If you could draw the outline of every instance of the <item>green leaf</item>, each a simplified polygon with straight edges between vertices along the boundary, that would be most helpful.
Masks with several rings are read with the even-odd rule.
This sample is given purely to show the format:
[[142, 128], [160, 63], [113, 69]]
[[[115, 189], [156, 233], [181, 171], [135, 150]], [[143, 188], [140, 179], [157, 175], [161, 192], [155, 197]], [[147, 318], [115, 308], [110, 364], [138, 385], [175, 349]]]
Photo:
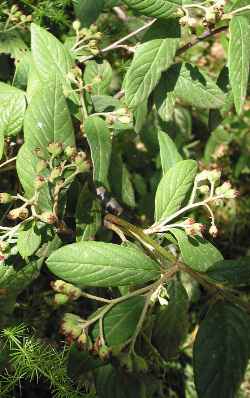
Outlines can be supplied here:
[[174, 228], [170, 232], [174, 235], [178, 242], [183, 260], [185, 264], [189, 266], [193, 269], [200, 272], [205, 272], [214, 264], [219, 261], [223, 260], [223, 257], [216, 247], [215, 247], [209, 242], [202, 238], [198, 236], [194, 237], [188, 237], [184, 231], [180, 229]]
[[174, 90], [176, 82], [176, 79], [173, 79], [169, 80], [169, 74], [170, 73], [167, 72], [163, 73], [161, 78], [159, 82], [154, 91], [154, 102], [158, 113], [162, 120], [168, 122], [171, 118], [175, 108], [176, 98], [176, 96]]
[[17, 248], [20, 254], [23, 258], [28, 257], [35, 253], [36, 251], [39, 247], [41, 243], [41, 236], [39, 232], [36, 227], [33, 225], [26, 229], [25, 229], [19, 232], [18, 237], [17, 244]]
[[[17, 173], [20, 181], [25, 192], [26, 198], [32, 198], [35, 192], [34, 181], [37, 175], [36, 167], [38, 162], [38, 158], [34, 156], [34, 155], [28, 146], [25, 143], [20, 149], [18, 153], [16, 163]], [[40, 189], [39, 193], [38, 204], [38, 208], [42, 211], [52, 211], [52, 201], [50, 196], [49, 189], [47, 183]]]
[[54, 252], [47, 261], [48, 269], [58, 277], [79, 286], [96, 286], [100, 287], [117, 286], [122, 286], [140, 284], [156, 279], [160, 276], [160, 270], [159, 265], [141, 252], [134, 249], [113, 244], [88, 241], [90, 242], [81, 242], [74, 244], [67, 245]]
[[187, 194], [190, 190], [192, 188], [197, 171], [197, 163], [193, 160], [182, 160], [168, 170], [166, 174], [162, 178], [159, 184], [156, 192], [155, 203], [155, 220], [157, 221], [162, 220], [173, 214], [178, 210], [179, 210]]
[[218, 302], [211, 307], [205, 318], [201, 323], [194, 345], [194, 369], [195, 383], [199, 398], [219, 398], [223, 397], [232, 398], [236, 397], [236, 394], [245, 372], [249, 356], [249, 316], [240, 308], [228, 303]]
[[[105, 315], [103, 323], [104, 335], [106, 343], [110, 346], [114, 346], [122, 344], [126, 342], [134, 333], [145, 303], [145, 298], [141, 296], [137, 296], [114, 306], [109, 312]], [[92, 331], [94, 338], [97, 338], [99, 334], [99, 326], [97, 323]]]
[[4, 134], [3, 130], [0, 129], [0, 159], [1, 161], [4, 151]]
[[175, 144], [168, 134], [160, 130], [158, 132], [158, 137], [160, 148], [160, 152], [161, 162], [163, 173], [164, 174], [173, 166], [177, 163], [182, 160], [182, 158], [177, 149]]
[[60, 76], [62, 83], [65, 83], [66, 76], [73, 66], [73, 62], [71, 58], [70, 54], [60, 41], [53, 35], [43, 28], [33, 23], [31, 26], [31, 47], [34, 63], [39, 75], [42, 80], [49, 80], [51, 73]]
[[107, 94], [110, 85], [112, 80], [112, 68], [108, 61], [105, 60], [100, 63], [93, 61], [89, 61], [86, 63], [86, 67], [84, 73], [84, 80], [85, 84], [90, 84], [92, 87], [91, 94], [96, 95], [100, 95]]
[[85, 122], [85, 131], [87, 138], [91, 151], [91, 157], [93, 162], [94, 170], [94, 181], [99, 185], [109, 186], [108, 181], [108, 173], [110, 161], [112, 144], [109, 130], [105, 121], [101, 118], [97, 116], [87, 118]]
[[128, 206], [134, 208], [135, 206], [135, 196], [130, 174], [126, 166], [123, 162], [121, 153], [115, 145], [112, 152], [110, 171], [109, 169], [109, 179], [112, 191], [117, 199], [121, 201]]
[[229, 27], [230, 36], [229, 45], [228, 61], [229, 71], [229, 77], [232, 88], [236, 110], [238, 114], [241, 114], [246, 97], [248, 83], [250, 63], [250, 48], [249, 44], [250, 40], [250, 20], [243, 16], [234, 16], [230, 22]]
[[135, 11], [147, 16], [162, 19], [168, 18], [174, 14], [177, 10], [179, 8], [178, 5], [181, 5], [181, 0], [180, 1], [176, 0], [140, 0], [123, 0], [124, 4], [125, 3], [131, 8]]
[[111, 365], [106, 365], [101, 368], [97, 369], [96, 374], [95, 383], [98, 396], [100, 398], [145, 398], [145, 388], [140, 378], [137, 379], [133, 374], [127, 374], [124, 372], [122, 373], [116, 366], [116, 368]]
[[26, 105], [25, 93], [22, 91], [14, 87], [4, 83], [0, 82], [0, 130], [3, 131], [5, 136], [10, 135], [16, 135], [22, 128]]
[[122, 106], [121, 102], [117, 99], [111, 96], [105, 95], [94, 95], [91, 97], [93, 104], [94, 108], [97, 113], [102, 112], [109, 112], [122, 107]]
[[96, 233], [101, 226], [102, 222], [101, 208], [99, 203], [94, 195], [89, 190], [87, 185], [85, 185], [80, 193], [78, 198], [75, 217], [76, 219], [76, 225], [77, 241], [85, 241], [89, 240], [94, 239]]
[[235, 260], [225, 260], [217, 262], [208, 270], [207, 275], [214, 281], [218, 283], [233, 285], [248, 285], [250, 282], [250, 257], [245, 257]]
[[186, 336], [188, 331], [188, 310], [189, 304], [187, 292], [179, 281], [175, 280], [170, 283], [168, 290], [168, 294], [170, 298], [168, 305], [164, 306], [156, 317], [153, 332], [152, 341], [162, 356], [167, 360], [173, 359], [177, 355], [179, 347], [183, 340]]
[[[210, 109], [222, 107], [225, 101], [225, 96], [223, 92], [214, 81], [197, 67], [187, 63], [182, 64], [175, 64], [166, 72], [165, 81], [171, 82], [171, 86], [169, 88], [169, 82], [166, 87], [166, 92], [171, 91], [182, 100], [191, 105], [200, 108]], [[173, 87], [174, 82], [175, 83], [174, 90]]]
[[150, 30], [147, 34], [147, 41], [139, 46], [136, 50], [134, 57], [125, 77], [124, 89], [125, 91], [125, 101], [130, 108], [134, 108], [143, 103], [149, 96], [157, 84], [161, 76], [161, 73], [169, 67], [172, 63], [179, 43], [180, 31], [180, 26], [177, 20], [170, 20], [167, 25], [159, 22], [152, 26]]
[[89, 26], [94, 22], [95, 22], [102, 10], [104, 6], [104, 0], [73, 0], [73, 3], [76, 17], [80, 20], [82, 26]]
[[8, 31], [4, 32], [0, 32], [0, 53], [3, 53], [10, 54], [12, 58], [15, 58], [16, 60], [20, 60], [25, 54], [28, 49], [27, 45], [25, 43], [19, 34], [17, 30], [13, 31]]
[[41, 148], [47, 155], [47, 147], [49, 143], [54, 142], [62, 143], [66, 146], [75, 144], [73, 127], [70, 115], [64, 96], [60, 80], [57, 75], [51, 75], [51, 79], [50, 83], [44, 83], [42, 88], [36, 91], [32, 98], [25, 115], [24, 126], [25, 144], [32, 150], [36, 148]]

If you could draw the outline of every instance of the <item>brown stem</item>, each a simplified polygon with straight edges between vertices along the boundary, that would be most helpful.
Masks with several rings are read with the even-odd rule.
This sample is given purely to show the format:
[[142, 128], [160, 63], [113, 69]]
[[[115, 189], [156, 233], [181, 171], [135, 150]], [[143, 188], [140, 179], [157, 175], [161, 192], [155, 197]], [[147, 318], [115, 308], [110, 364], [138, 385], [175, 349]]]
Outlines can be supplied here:
[[192, 40], [179, 49], [177, 51], [176, 55], [179, 56], [181, 55], [194, 46], [201, 42], [206, 40], [211, 37], [219, 33], [227, 30], [228, 28], [228, 26], [227, 25], [215, 29], [213, 30], [209, 30], [203, 33], [201, 36], [197, 37], [193, 40]]

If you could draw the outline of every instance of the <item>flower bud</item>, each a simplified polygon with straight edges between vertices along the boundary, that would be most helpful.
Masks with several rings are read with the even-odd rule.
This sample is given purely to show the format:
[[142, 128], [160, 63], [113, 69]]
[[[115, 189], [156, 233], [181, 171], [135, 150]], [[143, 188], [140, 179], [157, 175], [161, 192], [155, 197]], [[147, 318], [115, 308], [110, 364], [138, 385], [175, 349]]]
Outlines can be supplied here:
[[88, 337], [85, 331], [83, 330], [79, 337], [78, 336], [77, 343], [80, 347], [81, 348], [85, 347], [88, 341]]
[[72, 25], [73, 28], [76, 32], [80, 30], [81, 26], [81, 24], [79, 20], [75, 20]]
[[199, 223], [195, 223], [189, 227], [187, 227], [186, 226], [185, 231], [188, 236], [193, 236], [197, 235], [202, 237], [202, 235], [205, 230], [205, 226], [203, 224]]
[[57, 222], [57, 218], [56, 215], [51, 212], [43, 212], [39, 217], [40, 220], [47, 224], [51, 224], [52, 225], [56, 223]]
[[56, 293], [58, 294], [55, 294], [54, 300], [54, 304], [57, 305], [63, 305], [67, 303], [69, 301], [69, 297], [67, 295], [60, 293]]
[[213, 237], [215, 237], [213, 238], [217, 237], [218, 233], [218, 230], [216, 226], [214, 225], [212, 225], [209, 230], [209, 234]]
[[61, 331], [63, 335], [69, 336], [74, 340], [75, 340], [81, 335], [83, 330], [84, 322], [82, 318], [74, 314], [68, 313], [66, 313], [63, 319], [61, 326]]
[[145, 359], [142, 357], [138, 355], [134, 355], [133, 358], [133, 368], [136, 373], [146, 373], [148, 370], [148, 365]]
[[206, 194], [209, 193], [210, 190], [208, 185], [203, 185], [198, 188], [199, 190], [202, 194]]
[[9, 245], [7, 242], [3, 241], [0, 240], [0, 252], [5, 253], [3, 252], [7, 252], [10, 246]]
[[104, 361], [108, 359], [110, 355], [111, 349], [106, 345], [102, 345], [99, 350], [98, 354], [99, 354], [100, 359]]
[[205, 19], [208, 23], [213, 24], [216, 22], [216, 14], [213, 10], [209, 9], [208, 8], [205, 16]]
[[39, 190], [44, 186], [46, 182], [46, 178], [42, 176], [37, 176], [35, 179], [34, 185], [35, 189], [35, 190]]
[[14, 209], [9, 212], [7, 217], [11, 220], [15, 220], [19, 218], [19, 219], [24, 220], [29, 217], [29, 212], [27, 208], [25, 207], [19, 207]]
[[92, 33], [96, 33], [97, 31], [98, 30], [96, 25], [94, 24], [92, 24], [89, 28], [90, 32]]
[[80, 297], [82, 293], [81, 289], [80, 289], [69, 283], [65, 282], [62, 280], [56, 280], [56, 281], [51, 283], [53, 290], [59, 293], [62, 293], [68, 296], [71, 300], [75, 300], [79, 298]]
[[63, 149], [63, 147], [62, 143], [57, 142], [53, 142], [48, 145], [48, 149], [49, 153], [51, 153], [54, 157], [58, 156], [62, 153]]
[[77, 154], [76, 148], [72, 146], [67, 146], [64, 151], [65, 154], [67, 158], [70, 158], [68, 159], [75, 157]]
[[13, 196], [7, 193], [0, 193], [0, 204], [7, 204], [13, 202], [14, 199]]
[[89, 170], [89, 164], [85, 161], [86, 157], [86, 156], [85, 152], [79, 152], [76, 156], [74, 160], [76, 166], [79, 172], [84, 172]]

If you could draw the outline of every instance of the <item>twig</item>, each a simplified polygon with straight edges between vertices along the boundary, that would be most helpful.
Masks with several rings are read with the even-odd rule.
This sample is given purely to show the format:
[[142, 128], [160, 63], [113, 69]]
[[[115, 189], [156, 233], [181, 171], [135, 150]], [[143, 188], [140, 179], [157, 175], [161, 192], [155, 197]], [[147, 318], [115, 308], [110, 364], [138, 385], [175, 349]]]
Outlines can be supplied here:
[[[155, 23], [156, 19], [154, 19], [152, 20], [141, 27], [132, 32], [126, 36], [122, 38], [110, 45], [105, 48], [100, 50], [101, 55], [102, 54], [114, 49], [116, 49], [116, 48], [127, 40], [137, 35], [147, 29]], [[96, 56], [94, 55], [89, 55], [91, 56], [84, 57], [79, 59], [80, 62], [84, 62], [88, 60], [92, 59]]]
[[1, 165], [0, 163], [0, 168], [1, 168], [10, 163], [14, 162], [17, 158], [18, 157], [14, 157], [14, 158], [9, 159], [3, 163]]
[[207, 31], [202, 35], [189, 42], [179, 49], [177, 50], [176, 55], [176, 56], [180, 56], [181, 55], [194, 46], [201, 42], [206, 40], [211, 37], [219, 33], [227, 30], [228, 28], [228, 26], [222, 26], [224, 27], [220, 27], [213, 30], [209, 30]]

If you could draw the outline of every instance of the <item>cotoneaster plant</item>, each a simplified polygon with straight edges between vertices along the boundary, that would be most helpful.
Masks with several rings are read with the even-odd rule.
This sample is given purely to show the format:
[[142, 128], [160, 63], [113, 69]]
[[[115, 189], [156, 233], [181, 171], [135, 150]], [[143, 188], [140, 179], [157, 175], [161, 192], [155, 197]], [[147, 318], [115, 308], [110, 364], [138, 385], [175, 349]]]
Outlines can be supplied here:
[[[0, 266], [1, 344], [4, 358], [0, 383], [1, 396], [7, 396], [19, 382], [41, 378], [51, 384], [51, 390], [55, 397], [150, 397], [182, 396], [185, 389], [167, 382], [174, 368], [178, 369], [178, 355], [189, 356], [192, 348], [195, 389], [192, 396], [203, 398], [236, 397], [247, 367], [249, 356], [249, 303], [244, 290], [250, 283], [250, 257], [227, 261], [210, 240], [215, 240], [220, 231], [216, 219], [217, 209], [238, 200], [239, 192], [224, 177], [223, 170], [189, 158], [190, 147], [181, 148], [167, 132], [172, 123], [185, 114], [185, 107], [198, 112], [207, 112], [206, 119], [215, 132], [225, 113], [235, 109], [240, 118], [243, 112], [247, 95], [250, 61], [250, 7], [245, 0], [225, 1], [186, 2], [165, 0], [127, 0], [122, 2], [98, 1], [73, 1], [76, 18], [63, 43], [44, 28], [31, 22], [32, 17], [14, 6], [4, 9], [0, 35], [5, 39], [4, 51], [16, 60], [14, 80], [0, 83], [0, 170], [2, 175], [16, 169], [17, 175], [13, 188], [0, 194], [2, 208], [0, 232]], [[70, 347], [62, 354], [34, 336], [28, 336], [25, 326], [14, 326], [16, 302], [21, 292], [33, 285], [44, 272], [49, 273], [51, 313], [56, 308], [63, 312], [58, 328]], [[188, 50], [225, 31], [228, 58], [217, 79], [188, 59]], [[103, 11], [110, 12], [110, 6], [125, 24], [132, 12], [143, 16], [135, 30], [111, 43], [97, 25], [92, 24]], [[151, 143], [159, 147], [158, 172], [145, 183], [138, 162], [147, 167], [149, 159], [144, 157]], [[193, 287], [204, 295], [197, 318], [192, 319], [190, 311], [194, 302]], [[143, 207], [135, 202], [148, 194], [147, 184], [151, 186], [149, 211], [141, 217]], [[121, 62], [116, 62], [118, 56], [126, 61], [126, 74], [121, 73]], [[15, 142], [18, 154], [10, 158], [11, 143]]]

